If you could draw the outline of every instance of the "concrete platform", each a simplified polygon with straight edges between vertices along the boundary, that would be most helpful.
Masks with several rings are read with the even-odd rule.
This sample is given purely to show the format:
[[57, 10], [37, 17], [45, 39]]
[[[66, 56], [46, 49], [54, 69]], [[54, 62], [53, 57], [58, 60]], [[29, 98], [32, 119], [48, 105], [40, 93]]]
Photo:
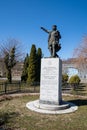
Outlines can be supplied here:
[[69, 102], [63, 102], [63, 104], [61, 105], [53, 105], [41, 104], [40, 105], [39, 100], [35, 100], [35, 101], [28, 102], [26, 105], [27, 108], [31, 110], [39, 113], [48, 114], [61, 114], [70, 113], [76, 111], [78, 108], [79, 107], [74, 104]]

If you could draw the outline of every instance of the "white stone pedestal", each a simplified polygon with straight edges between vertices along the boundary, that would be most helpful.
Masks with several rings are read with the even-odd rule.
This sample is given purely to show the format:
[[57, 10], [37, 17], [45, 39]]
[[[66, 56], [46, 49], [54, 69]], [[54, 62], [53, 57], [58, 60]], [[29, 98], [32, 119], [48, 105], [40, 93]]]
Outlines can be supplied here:
[[41, 61], [41, 73], [40, 90], [40, 96], [39, 100], [33, 101], [26, 104], [27, 108], [29, 108], [31, 110], [42, 113], [51, 114], [60, 114], [73, 112], [78, 109], [78, 107], [71, 103], [62, 101], [62, 94], [61, 90], [62, 84], [62, 61], [58, 58], [43, 58]]
[[44, 104], [55, 105], [60, 105], [62, 100], [61, 89], [61, 87], [62, 83], [61, 85], [62, 75], [62, 61], [58, 58], [43, 58], [41, 61], [41, 75], [40, 90], [40, 103]]

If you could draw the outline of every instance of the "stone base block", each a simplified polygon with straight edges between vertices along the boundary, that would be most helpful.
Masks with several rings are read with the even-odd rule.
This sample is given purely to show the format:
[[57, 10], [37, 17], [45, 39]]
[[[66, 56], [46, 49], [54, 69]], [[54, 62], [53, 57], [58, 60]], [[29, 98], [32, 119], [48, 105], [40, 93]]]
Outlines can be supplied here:
[[62, 100], [61, 90], [62, 82], [61, 84], [62, 80], [61, 82], [62, 78], [62, 63], [61, 59], [57, 58], [42, 58], [41, 61], [41, 73], [40, 88], [40, 103], [47, 104], [58, 105], [60, 104]]

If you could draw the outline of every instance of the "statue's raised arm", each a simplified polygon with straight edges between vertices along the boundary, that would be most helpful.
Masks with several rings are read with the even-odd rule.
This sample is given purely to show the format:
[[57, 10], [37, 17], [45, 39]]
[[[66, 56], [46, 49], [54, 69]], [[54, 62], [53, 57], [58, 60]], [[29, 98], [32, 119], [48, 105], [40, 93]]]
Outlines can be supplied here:
[[43, 27], [41, 27], [42, 30], [48, 33], [49, 33], [49, 31]]

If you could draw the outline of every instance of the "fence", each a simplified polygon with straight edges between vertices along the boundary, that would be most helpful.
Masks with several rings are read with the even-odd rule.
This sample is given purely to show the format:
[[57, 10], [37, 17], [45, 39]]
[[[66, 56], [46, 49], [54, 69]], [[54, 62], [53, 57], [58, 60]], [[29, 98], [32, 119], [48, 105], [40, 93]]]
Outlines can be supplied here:
[[17, 82], [11, 83], [3, 82], [5, 83], [0, 83], [0, 95], [3, 94], [15, 93], [22, 92], [28, 92], [35, 93], [39, 93], [40, 89], [40, 88], [39, 85], [40, 87], [39, 83], [35, 82], [36, 83], [28, 83], [22, 82], [24, 83], [20, 82]]
[[[23, 82], [15, 82], [11, 83], [4, 82], [0, 83], [0, 95], [5, 94], [14, 93], [18, 93], [25, 92], [28, 93], [26, 92], [35, 93], [39, 93], [40, 91], [40, 83], [38, 82], [29, 83]], [[67, 84], [62, 84], [62, 92], [65, 93], [72, 93], [72, 90], [76, 90], [78, 87], [79, 86], [75, 84], [71, 84], [65, 83]], [[80, 92], [83, 88], [83, 87], [80, 86], [80, 90], [81, 88]]]

